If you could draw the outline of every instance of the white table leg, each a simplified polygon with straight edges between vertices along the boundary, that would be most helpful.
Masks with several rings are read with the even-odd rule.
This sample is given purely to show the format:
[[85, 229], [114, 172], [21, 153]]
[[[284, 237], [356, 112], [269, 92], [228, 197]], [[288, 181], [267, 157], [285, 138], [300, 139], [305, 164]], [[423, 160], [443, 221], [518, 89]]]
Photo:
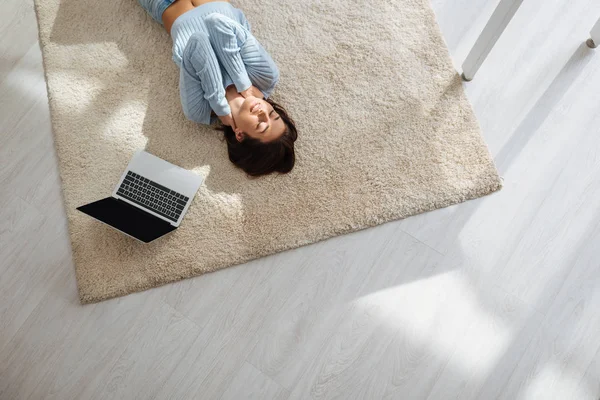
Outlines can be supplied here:
[[589, 48], [596, 48], [600, 43], [600, 19], [599, 19], [594, 26], [591, 31], [591, 38], [586, 42]]
[[501, 0], [470, 52], [463, 64], [463, 79], [468, 81], [472, 80], [481, 65], [486, 58], [500, 36], [524, 0]]

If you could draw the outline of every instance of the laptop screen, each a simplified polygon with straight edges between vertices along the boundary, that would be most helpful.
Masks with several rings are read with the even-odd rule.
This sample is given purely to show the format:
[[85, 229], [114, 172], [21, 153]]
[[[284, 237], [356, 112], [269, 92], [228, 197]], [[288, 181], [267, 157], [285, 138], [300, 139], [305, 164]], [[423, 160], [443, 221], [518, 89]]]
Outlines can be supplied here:
[[113, 227], [118, 230], [147, 243], [152, 241], [172, 231], [177, 228], [167, 222], [125, 202], [111, 197], [103, 199], [80, 207], [76, 209], [95, 218]]

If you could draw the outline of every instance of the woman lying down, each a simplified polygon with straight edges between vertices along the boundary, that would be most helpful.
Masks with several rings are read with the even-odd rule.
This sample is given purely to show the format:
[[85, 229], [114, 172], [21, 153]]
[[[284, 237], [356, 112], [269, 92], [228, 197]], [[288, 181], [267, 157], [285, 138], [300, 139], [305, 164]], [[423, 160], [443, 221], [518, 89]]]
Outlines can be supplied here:
[[272, 93], [279, 78], [279, 71], [271, 57], [251, 33], [251, 26], [242, 11], [232, 6], [229, 1], [199, 0], [138, 0], [143, 8], [171, 34], [173, 42], [173, 59], [180, 69], [180, 80], [179, 85], [181, 101], [184, 113], [187, 118], [198, 123], [209, 125], [219, 119], [222, 124], [215, 129], [223, 131], [230, 160], [249, 175], [258, 176], [274, 172], [289, 173], [295, 164], [294, 142], [298, 138], [295, 124], [284, 108], [268, 98]]

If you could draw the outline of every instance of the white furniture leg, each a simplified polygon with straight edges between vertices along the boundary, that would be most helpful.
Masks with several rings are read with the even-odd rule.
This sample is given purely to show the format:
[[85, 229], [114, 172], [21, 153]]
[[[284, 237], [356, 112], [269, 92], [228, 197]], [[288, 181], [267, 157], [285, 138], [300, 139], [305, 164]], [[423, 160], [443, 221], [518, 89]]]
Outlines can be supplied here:
[[468, 81], [472, 80], [481, 65], [486, 58], [500, 36], [524, 0], [501, 0], [470, 52], [463, 64], [463, 72], [462, 76], [464, 80]]
[[587, 43], [588, 47], [592, 48], [596, 48], [600, 43], [600, 19], [599, 19], [594, 26], [591, 31], [591, 38], [587, 40], [586, 44]]

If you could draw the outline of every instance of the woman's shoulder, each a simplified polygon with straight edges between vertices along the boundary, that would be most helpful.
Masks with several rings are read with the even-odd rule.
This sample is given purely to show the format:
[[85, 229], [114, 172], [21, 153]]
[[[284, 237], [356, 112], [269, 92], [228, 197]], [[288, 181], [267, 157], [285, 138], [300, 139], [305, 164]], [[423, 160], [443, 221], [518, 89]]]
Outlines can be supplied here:
[[237, 8], [234, 9], [239, 13], [238, 18], [238, 22], [249, 31], [251, 31], [251, 25], [249, 21], [247, 19], [244, 13], [241, 9]]

